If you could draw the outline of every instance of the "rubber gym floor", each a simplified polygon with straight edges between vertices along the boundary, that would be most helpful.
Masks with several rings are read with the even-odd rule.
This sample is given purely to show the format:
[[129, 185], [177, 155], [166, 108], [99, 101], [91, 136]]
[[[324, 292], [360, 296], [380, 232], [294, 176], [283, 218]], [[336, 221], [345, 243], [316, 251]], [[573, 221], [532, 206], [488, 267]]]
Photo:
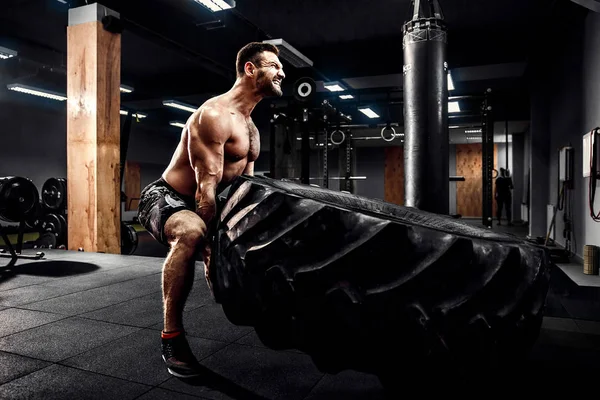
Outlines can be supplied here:
[[[384, 392], [376, 376], [348, 370], [335, 375], [320, 373], [307, 355], [295, 350], [275, 351], [263, 346], [252, 328], [232, 325], [211, 298], [204, 281], [202, 264], [198, 262], [195, 285], [185, 308], [185, 323], [191, 346], [206, 370], [202, 377], [192, 380], [181, 380], [169, 375], [163, 365], [159, 350], [159, 333], [162, 326], [161, 283], [161, 266], [166, 249], [156, 243], [146, 232], [139, 231], [139, 246], [134, 255], [126, 256], [47, 249], [43, 261], [19, 260], [12, 269], [0, 268], [0, 398], [7, 399], [249, 399], [384, 399]], [[533, 394], [582, 391], [595, 388], [600, 361], [600, 302], [599, 297], [600, 277], [583, 275], [581, 265], [561, 265], [554, 270], [546, 304], [545, 317], [539, 338], [525, 365], [515, 366], [522, 373], [519, 390]], [[494, 226], [494, 230], [502, 230], [523, 236], [527, 233], [523, 227]], [[440, 376], [429, 376], [424, 379], [443, 392]], [[496, 386], [487, 388], [492, 394], [512, 384], [499, 379]], [[465, 395], [480, 396], [482, 392], [466, 385], [463, 389]], [[4, 266], [9, 259], [0, 259]], [[405, 385], [399, 375], [399, 385]]]

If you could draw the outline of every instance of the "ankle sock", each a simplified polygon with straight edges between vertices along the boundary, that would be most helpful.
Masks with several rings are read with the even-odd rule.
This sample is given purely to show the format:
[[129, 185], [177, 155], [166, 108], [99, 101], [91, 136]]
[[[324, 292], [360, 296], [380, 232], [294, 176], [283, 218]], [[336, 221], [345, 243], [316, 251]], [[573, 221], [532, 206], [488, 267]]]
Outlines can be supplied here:
[[181, 332], [183, 331], [173, 331], [169, 332], [161, 331], [161, 338], [164, 339], [171, 339], [176, 337], [183, 333]]

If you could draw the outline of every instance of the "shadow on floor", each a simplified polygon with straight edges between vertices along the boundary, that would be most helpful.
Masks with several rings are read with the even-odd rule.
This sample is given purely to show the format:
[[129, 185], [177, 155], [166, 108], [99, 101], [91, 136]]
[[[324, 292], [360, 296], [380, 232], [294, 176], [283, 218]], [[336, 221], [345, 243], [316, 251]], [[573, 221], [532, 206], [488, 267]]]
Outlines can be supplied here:
[[0, 282], [3, 275], [11, 275], [20, 274], [49, 277], [64, 277], [89, 273], [100, 269], [97, 265], [89, 263], [61, 260], [55, 260], [53, 261], [48, 261], [30, 262], [22, 264], [17, 263], [15, 266], [8, 268], [0, 268]]

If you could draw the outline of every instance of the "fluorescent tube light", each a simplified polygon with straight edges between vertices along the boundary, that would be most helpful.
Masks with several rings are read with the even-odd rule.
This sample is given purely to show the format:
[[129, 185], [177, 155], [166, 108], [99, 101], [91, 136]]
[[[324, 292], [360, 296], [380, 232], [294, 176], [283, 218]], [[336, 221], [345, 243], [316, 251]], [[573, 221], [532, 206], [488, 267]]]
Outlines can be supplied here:
[[324, 88], [332, 92], [337, 92], [346, 90], [345, 89], [345, 88], [337, 82], [330, 82], [324, 84]]
[[461, 110], [458, 102], [456, 101], [452, 102], [449, 102], [448, 105], [448, 112], [450, 113], [454, 113], [461, 112]]
[[467, 129], [466, 131], [465, 129], [465, 134], [480, 134], [482, 133], [482, 129]]
[[[132, 117], [135, 118], [142, 119], [147, 117], [147, 114], [141, 113], [140, 112], [132, 114]], [[120, 110], [120, 114], [125, 116], [128, 115], [128, 111], [122, 110]]]
[[448, 83], [448, 90], [451, 91], [455, 89], [455, 88], [452, 77], [450, 72], [448, 72], [448, 77], [447, 75]]
[[193, 113], [197, 110], [197, 107], [187, 104], [173, 100], [165, 100], [164, 102], [163, 100], [163, 105], [170, 107], [171, 107], [186, 111]]
[[170, 122], [170, 125], [175, 127], [184, 128], [185, 128], [186, 125], [184, 123], [175, 121], [171, 121], [173, 122]]
[[135, 88], [125, 85], [121, 85], [120, 87], [120, 91], [124, 93], [132, 93], [134, 89]]
[[37, 96], [59, 101], [64, 101], [68, 98], [59, 93], [54, 92], [42, 89], [40, 89], [20, 84], [10, 84], [6, 86], [10, 90], [23, 93]]
[[8, 59], [17, 56], [18, 53], [16, 51], [0, 46], [0, 59]]
[[366, 115], [368, 117], [374, 119], [372, 118], [377, 118], [380, 116], [377, 114], [371, 109], [367, 107], [364, 108], [359, 108], [359, 111]]
[[343, 100], [353, 99], [355, 97], [352, 95], [346, 94], [348, 95], [340, 95], [339, 97]]
[[198, 3], [202, 5], [208, 9], [213, 12], [217, 12], [235, 7], [235, 1], [231, 0], [227, 1], [223, 0], [194, 0]]
[[280, 53], [279, 56], [281, 59], [286, 61], [296, 68], [313, 67], [313, 61], [309, 59], [303, 54], [281, 38], [277, 39], [264, 40], [263, 43], [271, 44], [277, 47]]

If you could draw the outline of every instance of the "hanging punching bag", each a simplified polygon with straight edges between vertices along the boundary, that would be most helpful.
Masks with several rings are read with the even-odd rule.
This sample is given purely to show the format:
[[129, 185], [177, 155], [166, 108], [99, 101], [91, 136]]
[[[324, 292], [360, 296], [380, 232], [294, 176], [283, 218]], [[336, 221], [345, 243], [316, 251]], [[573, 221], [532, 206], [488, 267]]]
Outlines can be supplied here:
[[403, 75], [404, 79], [405, 169], [405, 205], [440, 214], [449, 214], [449, 155], [447, 65], [446, 59], [447, 31], [440, 6], [437, 0], [414, 0], [413, 18], [403, 26], [403, 52], [404, 58]]

